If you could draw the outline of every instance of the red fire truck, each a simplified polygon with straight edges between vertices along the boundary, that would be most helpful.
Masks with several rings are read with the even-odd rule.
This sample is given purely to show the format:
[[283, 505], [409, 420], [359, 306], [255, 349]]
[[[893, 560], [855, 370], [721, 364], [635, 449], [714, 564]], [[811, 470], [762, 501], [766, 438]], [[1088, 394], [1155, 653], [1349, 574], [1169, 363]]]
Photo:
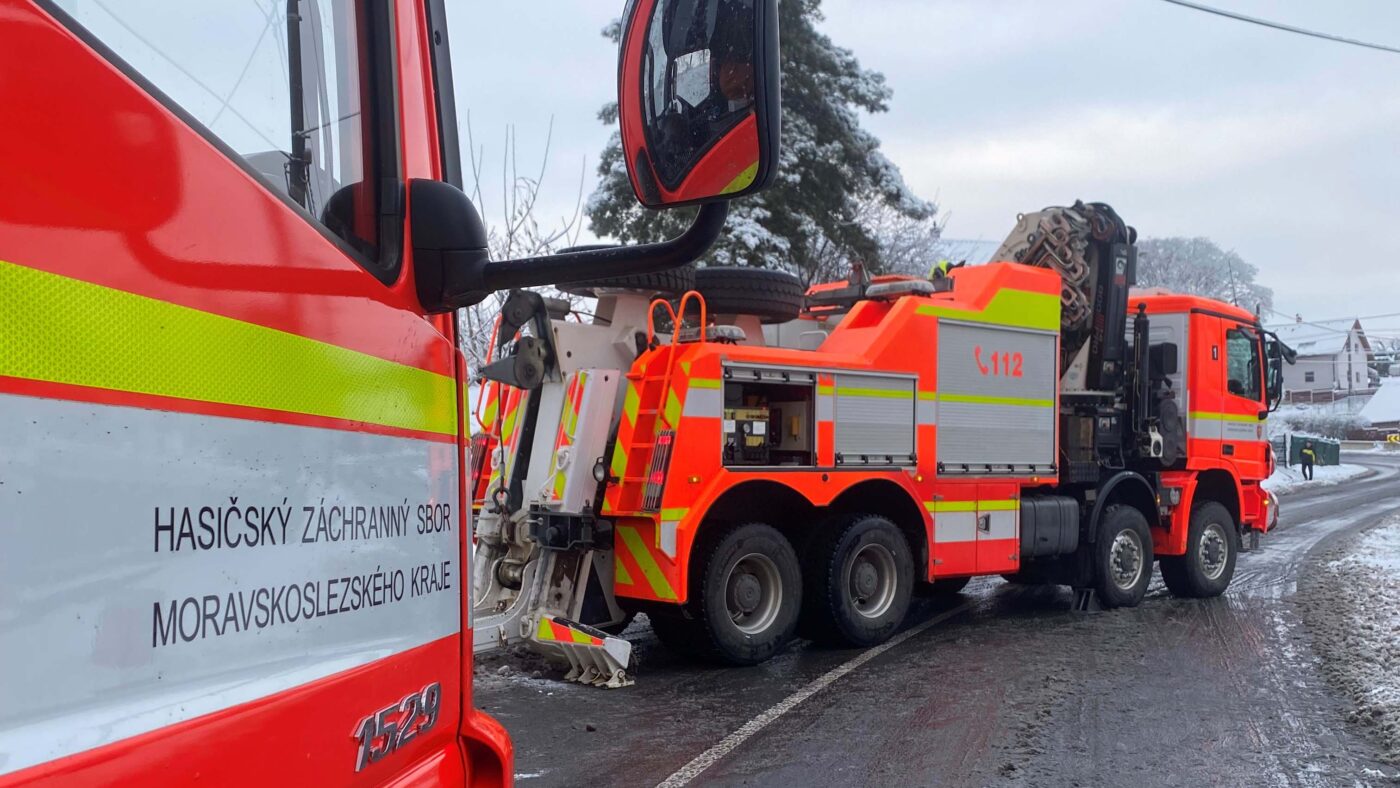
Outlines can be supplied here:
[[618, 88], [630, 156], [652, 205], [708, 200], [691, 231], [670, 243], [525, 260], [490, 260], [483, 226], [461, 185], [443, 0], [134, 3], [81, 0], [0, 0], [0, 173], [0, 667], [0, 785], [143, 785], [510, 784], [512, 748], [503, 729], [471, 704], [470, 501], [463, 489], [465, 370], [451, 312], [498, 288], [663, 270], [695, 260], [723, 225], [725, 201], [764, 187], [777, 157], [776, 1], [635, 0], [628, 6]]
[[[781, 320], [795, 284], [770, 271], [702, 269], [687, 281], [594, 282], [599, 305], [594, 323], [540, 322], [550, 347], [544, 372], [527, 385], [502, 386], [485, 408], [482, 457], [476, 570], [479, 648], [522, 639], [572, 662], [571, 677], [611, 687], [627, 684], [628, 643], [605, 632], [644, 610], [659, 638], [678, 649], [734, 663], [762, 662], [797, 632], [857, 646], [881, 642], [899, 628], [915, 591], [957, 592], [974, 576], [1001, 575], [1017, 583], [1059, 583], [1090, 591], [1103, 606], [1137, 606], [1157, 566], [1174, 595], [1218, 596], [1230, 583], [1242, 537], [1266, 530], [1268, 497], [1258, 484], [1273, 470], [1263, 424], [1279, 397], [1285, 349], [1244, 309], [1210, 299], [1133, 289], [1136, 235], [1108, 205], [1079, 203], [1023, 216], [992, 264], [940, 271], [935, 279], [863, 276], [811, 289], [797, 323], [765, 332], [759, 317]], [[519, 351], [512, 350], [483, 373], [498, 382]], [[645, 287], [680, 299], [647, 301]]]

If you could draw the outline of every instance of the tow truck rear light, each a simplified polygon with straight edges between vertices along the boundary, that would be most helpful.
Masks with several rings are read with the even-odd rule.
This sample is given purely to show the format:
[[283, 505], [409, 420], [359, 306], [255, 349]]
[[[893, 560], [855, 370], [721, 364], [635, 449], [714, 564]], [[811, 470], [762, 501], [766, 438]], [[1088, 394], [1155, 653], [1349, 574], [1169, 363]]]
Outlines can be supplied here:
[[656, 437], [650, 466], [645, 481], [642, 510], [652, 512], [659, 511], [675, 437], [675, 430], [667, 429], [659, 432]]

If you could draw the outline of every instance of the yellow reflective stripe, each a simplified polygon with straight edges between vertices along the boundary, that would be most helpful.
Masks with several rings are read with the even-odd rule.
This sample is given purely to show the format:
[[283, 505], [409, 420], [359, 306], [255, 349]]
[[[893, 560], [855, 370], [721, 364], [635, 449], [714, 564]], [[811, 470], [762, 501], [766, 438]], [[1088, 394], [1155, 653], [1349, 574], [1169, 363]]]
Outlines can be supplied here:
[[566, 434], [571, 441], [576, 430], [578, 420], [584, 392], [587, 381], [587, 372], [581, 372], [578, 377], [574, 396], [566, 411], [564, 428]]
[[660, 516], [661, 521], [682, 521], [688, 513], [688, 508], [661, 509]]
[[1262, 423], [1256, 416], [1249, 416], [1237, 414], [1231, 414], [1212, 412], [1189, 412], [1189, 418], [1202, 420], [1241, 423], [1255, 425]]
[[503, 423], [501, 436], [503, 441], [513, 434], [517, 420], [519, 400], [516, 400], [514, 404], [507, 410]]
[[681, 412], [681, 404], [679, 399], [674, 390], [668, 392], [664, 412], [664, 417], [667, 424], [672, 427], [676, 427], [679, 423]]
[[980, 500], [977, 502], [979, 511], [1013, 511], [1019, 508], [1019, 500]]
[[925, 509], [930, 512], [963, 512], [986, 511], [1013, 511], [1019, 509], [1019, 500], [1007, 500], [950, 501], [924, 502]]
[[498, 397], [493, 395], [489, 399], [484, 408], [482, 414], [482, 426], [488, 429], [493, 426], [499, 411], [499, 401]]
[[627, 526], [617, 526], [616, 531], [641, 569], [656, 597], [660, 599], [673, 600], [677, 597], [660, 568], [647, 548], [635, 528]]
[[754, 181], [758, 170], [759, 162], [755, 161], [731, 181], [721, 192], [721, 194], [731, 194], [742, 190], [749, 187]]
[[936, 398], [942, 402], [997, 405], [1003, 405], [1023, 407], [1035, 407], [1050, 408], [1054, 406], [1053, 399], [1039, 399], [1011, 397], [939, 393]]
[[6, 262], [0, 260], [0, 375], [25, 379], [334, 418], [447, 435], [456, 435], [456, 386], [453, 378], [291, 333]]
[[615, 553], [615, 558], [614, 565], [616, 581], [624, 585], [633, 585], [634, 581], [622, 560], [620, 553]]
[[628, 422], [635, 425], [639, 409], [640, 402], [639, 393], [634, 383], [629, 382], [625, 395], [623, 412]]
[[914, 395], [912, 390], [895, 390], [849, 387], [842, 386], [836, 389], [837, 395], [848, 396], [893, 399], [913, 399]]
[[542, 618], [537, 626], [536, 635], [537, 640], [551, 642], [556, 640], [552, 627], [547, 619]]
[[689, 361], [683, 361], [679, 364], [684, 375], [689, 375], [691, 370], [692, 363]]
[[626, 451], [621, 441], [618, 441], [615, 446], [610, 465], [610, 469], [612, 476], [619, 480], [623, 478], [625, 474], [627, 463]]
[[574, 643], [583, 644], [596, 644], [600, 642], [595, 638], [586, 634], [586, 633], [570, 628], [571, 637]]
[[689, 381], [689, 388], [706, 389], [722, 389], [722, 380], [715, 378], [694, 378]]
[[935, 303], [920, 304], [916, 309], [916, 315], [943, 317], [971, 322], [993, 324], [1056, 331], [1060, 329], [1060, 297], [1056, 295], [1011, 289], [1002, 289], [996, 293], [985, 308], [980, 311], [965, 310], [942, 306]]
[[934, 391], [917, 391], [917, 398], [921, 401], [935, 401], [938, 397], [938, 392]]
[[828, 396], [834, 394], [836, 388], [831, 384], [818, 384], [818, 394]]

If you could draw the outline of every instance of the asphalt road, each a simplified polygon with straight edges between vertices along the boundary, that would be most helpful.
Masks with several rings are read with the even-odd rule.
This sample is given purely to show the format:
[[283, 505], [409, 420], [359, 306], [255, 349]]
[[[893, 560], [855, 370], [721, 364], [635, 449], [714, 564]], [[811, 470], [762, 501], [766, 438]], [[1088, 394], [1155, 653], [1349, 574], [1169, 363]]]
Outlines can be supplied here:
[[609, 692], [500, 669], [498, 660], [484, 660], [477, 670], [476, 703], [505, 723], [515, 741], [517, 781], [523, 786], [787, 785], [1072, 786], [1344, 786], [1389, 784], [1397, 770], [1378, 763], [1378, 747], [1345, 719], [1346, 703], [1324, 681], [1294, 600], [1298, 577], [1329, 543], [1400, 509], [1400, 461], [1356, 454], [1345, 460], [1373, 468], [1369, 478], [1283, 497], [1280, 527], [1255, 551], [1242, 555], [1230, 591], [1213, 600], [1177, 600], [1157, 582], [1137, 609], [1086, 614], [1070, 612], [1069, 590], [1015, 587], [997, 579], [979, 579], [954, 599], [919, 602], [901, 639], [881, 651], [838, 650], [797, 643], [766, 665], [725, 670], [679, 658], [660, 646], [642, 620], [628, 631], [638, 658], [636, 686]]

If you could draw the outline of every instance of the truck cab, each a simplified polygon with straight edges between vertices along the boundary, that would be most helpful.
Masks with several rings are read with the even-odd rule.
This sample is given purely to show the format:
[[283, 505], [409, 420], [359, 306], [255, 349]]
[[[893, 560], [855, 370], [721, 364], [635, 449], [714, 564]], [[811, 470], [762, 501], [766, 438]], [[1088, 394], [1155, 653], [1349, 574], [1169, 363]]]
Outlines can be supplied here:
[[1265, 417], [1279, 403], [1271, 373], [1278, 365], [1270, 359], [1268, 339], [1257, 316], [1241, 308], [1212, 299], [1157, 291], [1134, 292], [1129, 303], [1143, 306], [1150, 321], [1152, 346], [1169, 345], [1180, 360], [1168, 379], [1177, 396], [1187, 443], [1184, 461], [1174, 470], [1164, 474], [1164, 483], [1188, 493], [1199, 485], [1212, 488], [1214, 495], [1226, 502], [1233, 515], [1250, 531], [1264, 532], [1268, 525], [1268, 494], [1257, 484], [1273, 472]]

